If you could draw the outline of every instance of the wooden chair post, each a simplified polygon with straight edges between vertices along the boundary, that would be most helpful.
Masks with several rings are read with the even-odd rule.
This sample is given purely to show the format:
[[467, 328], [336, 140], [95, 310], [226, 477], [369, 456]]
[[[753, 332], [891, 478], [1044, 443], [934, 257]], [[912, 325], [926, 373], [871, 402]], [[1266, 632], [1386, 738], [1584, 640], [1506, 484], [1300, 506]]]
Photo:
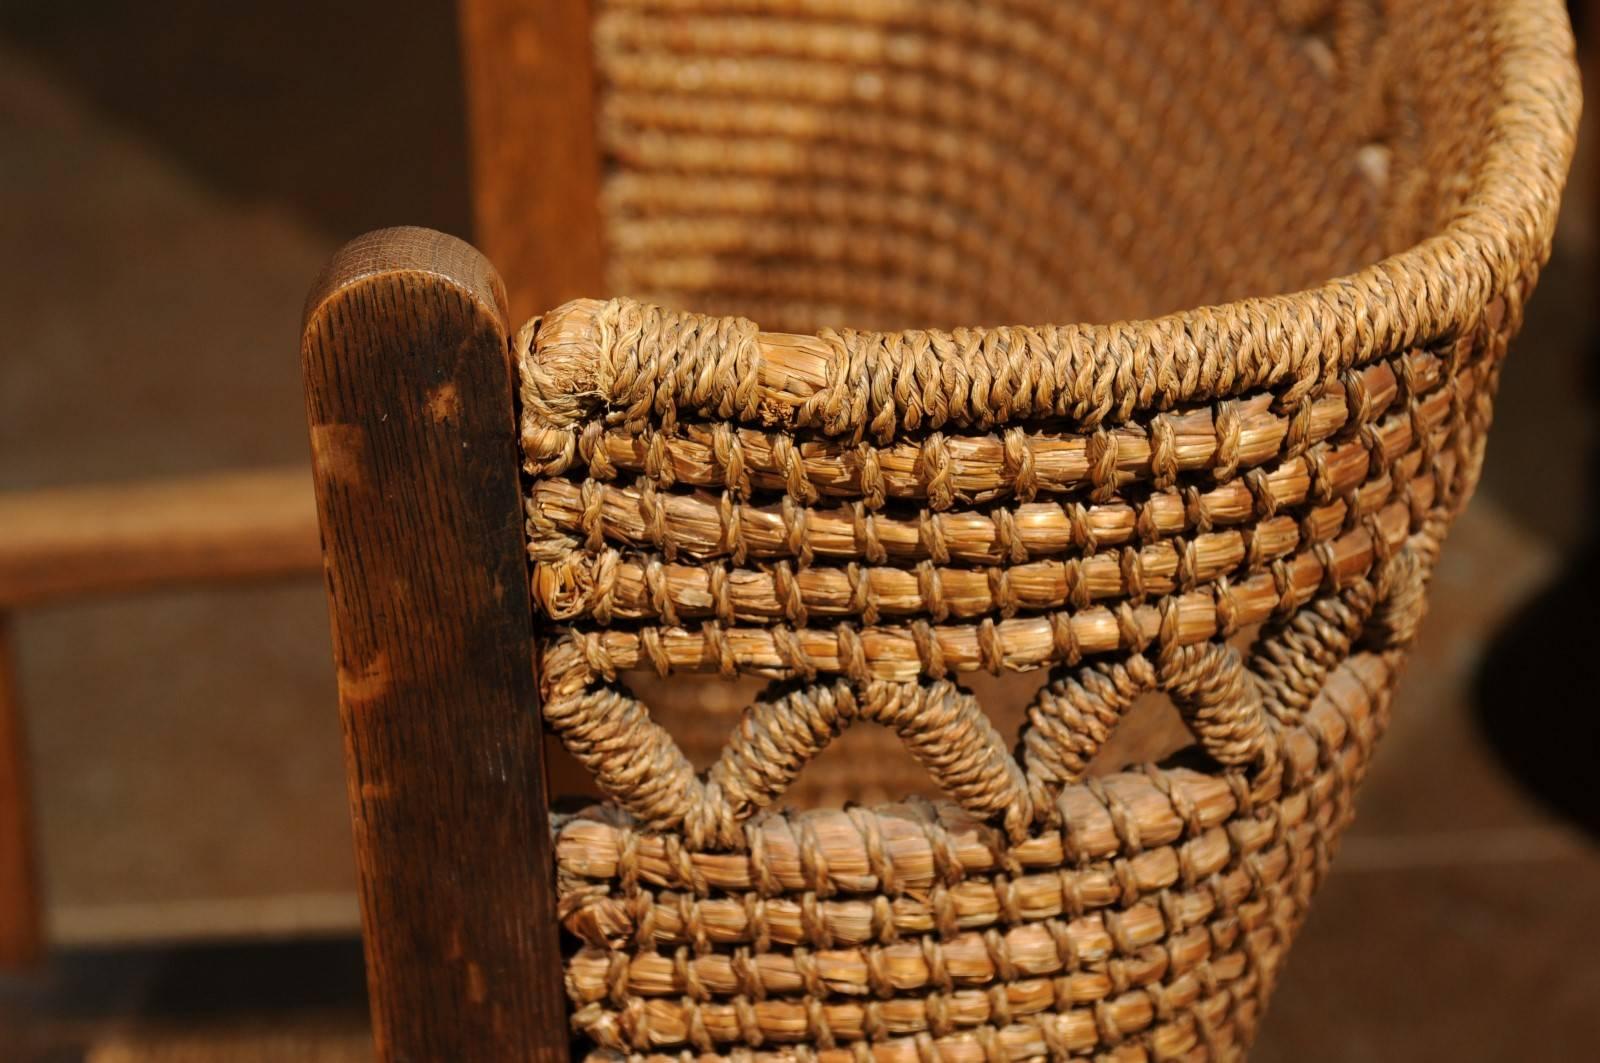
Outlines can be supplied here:
[[515, 321], [578, 297], [594, 295], [604, 290], [600, 205], [600, 153], [596, 136], [591, 0], [460, 0], [458, 5], [472, 162], [474, 239], [509, 278], [508, 303]]
[[442, 234], [414, 228], [384, 230], [355, 240], [336, 256], [307, 303], [302, 354], [358, 867], [375, 1041], [379, 1060], [556, 1060], [569, 1052], [553, 898], [551, 845], [532, 665], [532, 631], [504, 294], [493, 268], [473, 247]]

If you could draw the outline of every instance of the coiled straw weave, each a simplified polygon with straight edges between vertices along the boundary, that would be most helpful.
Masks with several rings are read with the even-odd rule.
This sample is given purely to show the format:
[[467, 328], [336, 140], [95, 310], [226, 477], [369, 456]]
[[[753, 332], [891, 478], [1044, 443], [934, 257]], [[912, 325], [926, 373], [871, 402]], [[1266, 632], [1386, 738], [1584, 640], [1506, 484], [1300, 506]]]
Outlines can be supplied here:
[[[1248, 1047], [1290, 942], [1347, 822], [1445, 532], [1478, 475], [1500, 362], [1545, 258], [1573, 141], [1578, 95], [1569, 34], [1558, 0], [1003, 0], [598, 0], [596, 30], [610, 281], [634, 297], [566, 304], [518, 336], [544, 717], [607, 798], [558, 824], [557, 866], [574, 1028], [594, 1058], [879, 1061], [1234, 1059]], [[777, 812], [802, 770], [846, 729], [866, 723], [907, 752], [943, 799]], [[628, 688], [636, 671], [770, 679], [697, 770], [672, 733]], [[1193, 744], [1169, 760], [1105, 773], [1097, 760], [1137, 699], [1156, 692], [1176, 706]], [[1045, 671], [1013, 744], [966, 684], [972, 674]], [[850, 792], [888, 770], [869, 747], [822, 795]], [[684, 730], [704, 736], [716, 720], [691, 709]]]

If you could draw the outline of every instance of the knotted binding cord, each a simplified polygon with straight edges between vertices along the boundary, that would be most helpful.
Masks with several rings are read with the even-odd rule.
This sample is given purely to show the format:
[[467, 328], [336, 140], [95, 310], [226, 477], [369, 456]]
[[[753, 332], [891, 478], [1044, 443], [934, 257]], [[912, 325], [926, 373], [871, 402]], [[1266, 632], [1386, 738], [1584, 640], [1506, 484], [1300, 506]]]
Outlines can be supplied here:
[[[888, 444], [900, 432], [947, 429], [982, 430], [1027, 420], [1068, 419], [1084, 428], [1127, 422], [1136, 412], [1272, 388], [1287, 407], [1352, 365], [1364, 364], [1385, 348], [1370, 333], [1332, 346], [1311, 328], [1278, 328], [1270, 353], [1251, 341], [1248, 319], [1233, 333], [1220, 332], [1210, 315], [1108, 326], [1010, 326], [942, 331], [867, 332], [823, 330], [815, 336], [761, 333], [750, 320], [668, 310], [623, 297], [600, 303], [579, 299], [548, 314], [518, 337], [524, 409], [532, 423], [557, 431], [603, 411], [607, 423], [640, 431], [648, 425], [669, 429], [679, 416], [768, 424]], [[1270, 317], [1271, 300], [1251, 309]]]

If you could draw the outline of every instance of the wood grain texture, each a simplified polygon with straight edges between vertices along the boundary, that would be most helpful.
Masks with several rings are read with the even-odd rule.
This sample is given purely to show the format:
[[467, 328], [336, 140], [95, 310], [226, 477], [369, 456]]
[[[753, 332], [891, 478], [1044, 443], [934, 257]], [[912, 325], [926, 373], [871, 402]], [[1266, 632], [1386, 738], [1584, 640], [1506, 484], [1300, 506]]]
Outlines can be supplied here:
[[359, 238], [339, 254], [307, 303], [303, 361], [355, 836], [376, 1046], [382, 1060], [514, 1060], [565, 1058], [567, 1040], [552, 885], [552, 862], [531, 657], [532, 631], [515, 446], [512, 379], [501, 285], [486, 260], [465, 243], [425, 229], [393, 229]]
[[257, 470], [152, 482], [44, 489], [0, 495], [0, 605], [30, 604], [69, 596], [137, 590], [179, 584], [209, 584], [315, 573], [321, 564], [311, 479], [305, 467]]
[[31, 967], [43, 954], [43, 933], [38, 891], [26, 738], [23, 727], [9, 616], [0, 611], [0, 969]]
[[603, 287], [599, 202], [599, 157], [594, 116], [594, 78], [589, 0], [462, 0], [459, 7], [469, 118], [476, 241], [510, 280], [509, 309], [513, 326], [531, 316], [575, 297], [601, 294]]

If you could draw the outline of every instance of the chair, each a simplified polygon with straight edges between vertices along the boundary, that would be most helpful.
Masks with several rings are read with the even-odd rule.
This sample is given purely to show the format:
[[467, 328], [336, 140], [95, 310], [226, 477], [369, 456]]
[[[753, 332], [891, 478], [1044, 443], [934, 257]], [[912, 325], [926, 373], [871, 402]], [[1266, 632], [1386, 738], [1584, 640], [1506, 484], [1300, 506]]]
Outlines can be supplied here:
[[[552, 181], [521, 255], [552, 286], [571, 243], [584, 281], [637, 297], [570, 299], [519, 325], [489, 261], [454, 238], [411, 228], [374, 233], [343, 250], [308, 300], [302, 352], [356, 838], [376, 1043], [382, 1059], [817, 1059], [1238, 1059], [1248, 1048], [1290, 943], [1350, 817], [1447, 528], [1474, 488], [1502, 358], [1549, 248], [1579, 97], [1564, 10], [1552, 0], [1162, 4], [746, 3], [736, 0], [598, 2], [592, 54], [565, 6], [497, 35], [515, 56], [573, 47], [572, 85], [541, 67], [561, 101], [536, 164]], [[789, 787], [845, 728], [873, 722], [909, 750], [943, 798], [783, 811]], [[633, 691], [637, 671], [770, 679], [703, 771]], [[1174, 705], [1192, 741], [1161, 763], [1108, 764], [1104, 748], [1142, 695]], [[1013, 745], [966, 685], [981, 672], [1041, 674]], [[573, 808], [546, 799], [541, 728], [590, 771], [605, 800]]]

